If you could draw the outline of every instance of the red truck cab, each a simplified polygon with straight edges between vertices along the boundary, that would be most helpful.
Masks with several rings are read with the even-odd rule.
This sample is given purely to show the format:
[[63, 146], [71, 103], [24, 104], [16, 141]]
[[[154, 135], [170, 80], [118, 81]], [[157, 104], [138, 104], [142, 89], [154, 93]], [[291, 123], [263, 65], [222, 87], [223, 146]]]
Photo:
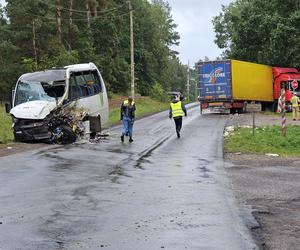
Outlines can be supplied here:
[[[293, 95], [293, 92], [296, 92], [298, 96], [300, 93], [300, 73], [297, 69], [293, 68], [285, 68], [273, 67], [274, 86], [273, 90], [273, 94], [274, 100], [278, 100], [280, 96], [281, 92], [281, 85], [282, 81], [287, 83], [286, 90], [286, 102], [290, 102], [291, 99]], [[298, 82], [298, 87], [295, 89], [292, 88], [292, 83], [294, 80]]]

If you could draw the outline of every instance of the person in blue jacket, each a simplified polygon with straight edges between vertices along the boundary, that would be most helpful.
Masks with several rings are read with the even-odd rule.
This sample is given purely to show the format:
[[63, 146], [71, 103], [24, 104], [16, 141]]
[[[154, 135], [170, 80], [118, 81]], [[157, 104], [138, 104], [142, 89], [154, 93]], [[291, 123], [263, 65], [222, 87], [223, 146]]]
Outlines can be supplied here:
[[133, 135], [133, 125], [135, 118], [135, 111], [136, 109], [135, 104], [132, 97], [130, 96], [129, 95], [126, 101], [125, 99], [121, 106], [120, 115], [120, 120], [122, 120], [123, 124], [123, 128], [121, 137], [121, 141], [124, 142], [124, 138], [125, 136], [129, 136], [129, 142], [133, 142], [132, 133]]

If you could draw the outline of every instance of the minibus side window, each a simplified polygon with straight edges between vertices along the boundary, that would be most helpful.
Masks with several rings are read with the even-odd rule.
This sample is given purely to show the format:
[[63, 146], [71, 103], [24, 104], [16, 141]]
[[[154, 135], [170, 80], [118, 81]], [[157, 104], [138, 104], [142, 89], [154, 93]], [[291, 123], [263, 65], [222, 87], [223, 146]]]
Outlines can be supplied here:
[[69, 84], [69, 98], [70, 100], [74, 100], [79, 99], [82, 95], [82, 91], [80, 87], [80, 86], [77, 85], [74, 74], [72, 73], [70, 77]]
[[84, 77], [82, 72], [75, 72], [74, 74], [77, 85], [79, 86], [82, 92], [82, 97], [90, 96], [89, 95], [89, 93], [85, 78]]
[[94, 78], [95, 82], [95, 86], [97, 89], [97, 93], [102, 92], [102, 87], [100, 78], [98, 72], [95, 70], [91, 72]]
[[93, 76], [90, 71], [87, 71], [83, 72], [83, 74], [86, 82], [87, 90], [88, 88], [89, 95], [93, 95], [97, 94], [97, 89], [95, 87], [95, 81], [93, 77]]

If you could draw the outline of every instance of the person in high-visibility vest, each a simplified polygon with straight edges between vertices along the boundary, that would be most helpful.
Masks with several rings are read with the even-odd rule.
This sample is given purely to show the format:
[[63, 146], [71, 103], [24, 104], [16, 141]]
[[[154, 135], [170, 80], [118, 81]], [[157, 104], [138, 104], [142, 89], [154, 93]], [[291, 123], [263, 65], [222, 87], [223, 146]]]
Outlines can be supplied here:
[[133, 142], [132, 133], [133, 135], [133, 125], [135, 118], [135, 111], [136, 109], [135, 104], [132, 97], [130, 96], [129, 95], [128, 99], [123, 102], [121, 106], [120, 115], [120, 120], [122, 120], [123, 124], [123, 128], [121, 137], [121, 141], [124, 142], [124, 136], [129, 136], [129, 142]]
[[294, 120], [298, 119], [299, 105], [300, 100], [298, 96], [297, 96], [295, 92], [294, 91], [293, 96], [291, 99], [292, 107], [292, 112], [293, 120], [296, 121]]
[[183, 103], [180, 101], [180, 97], [179, 96], [175, 96], [175, 97], [171, 103], [170, 105], [169, 118], [172, 119], [172, 118], [174, 119], [177, 136], [179, 139], [180, 137], [180, 133], [182, 126], [182, 121], [183, 115], [187, 116], [187, 112], [185, 107]]

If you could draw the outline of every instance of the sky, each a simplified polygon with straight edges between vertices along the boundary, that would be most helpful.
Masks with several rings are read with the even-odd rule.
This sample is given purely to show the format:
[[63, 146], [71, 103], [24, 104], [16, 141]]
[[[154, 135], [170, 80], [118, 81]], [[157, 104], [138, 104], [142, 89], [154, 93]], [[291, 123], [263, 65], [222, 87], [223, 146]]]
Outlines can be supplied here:
[[233, 0], [167, 0], [172, 8], [171, 13], [174, 21], [178, 26], [176, 30], [180, 35], [180, 45], [173, 48], [175, 50], [179, 52], [180, 61], [184, 64], [188, 64], [188, 60], [191, 66], [200, 59], [204, 59], [205, 56], [212, 60], [218, 56], [223, 52], [214, 44], [215, 34], [213, 28], [212, 19], [220, 13], [223, 5], [227, 6]]
[[[179, 26], [175, 29], [180, 35], [180, 45], [171, 48], [179, 52], [180, 61], [184, 64], [188, 64], [188, 60], [191, 66], [200, 59], [204, 59], [205, 56], [212, 60], [219, 56], [222, 52], [214, 43], [215, 36], [212, 21], [213, 17], [220, 13], [222, 4], [227, 5], [234, 0], [167, 0], [172, 8], [171, 12], [174, 22]], [[0, 2], [3, 6], [4, 0], [0, 0]]]

